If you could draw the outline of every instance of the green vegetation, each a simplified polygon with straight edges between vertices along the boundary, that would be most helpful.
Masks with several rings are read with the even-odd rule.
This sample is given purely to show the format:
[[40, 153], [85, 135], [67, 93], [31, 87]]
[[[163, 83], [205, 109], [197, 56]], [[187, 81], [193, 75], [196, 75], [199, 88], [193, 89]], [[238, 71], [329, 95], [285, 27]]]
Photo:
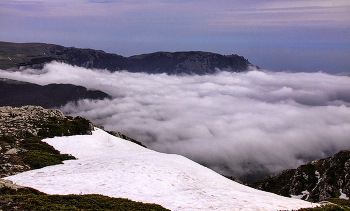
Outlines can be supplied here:
[[67, 117], [63, 120], [59, 120], [55, 117], [51, 117], [47, 119], [47, 122], [37, 122], [36, 127], [43, 128], [38, 131], [38, 136], [34, 136], [31, 134], [26, 134], [23, 140], [18, 140], [11, 136], [0, 136], [0, 145], [3, 152], [11, 148], [23, 149], [14, 155], [12, 155], [10, 160], [6, 161], [14, 164], [25, 165], [29, 165], [32, 169], [36, 169], [51, 165], [62, 164], [63, 160], [75, 159], [75, 157], [67, 154], [62, 154], [58, 151], [48, 144], [42, 141], [42, 139], [47, 138], [51, 138], [57, 136], [65, 136], [74, 135], [87, 134], [91, 132], [90, 125], [90, 121], [84, 118], [80, 117]]
[[41, 124], [40, 127], [44, 128], [39, 131], [38, 135], [40, 136], [52, 138], [56, 136], [82, 135], [87, 134], [87, 131], [90, 131], [89, 125], [90, 121], [84, 118], [78, 116], [74, 118], [72, 117], [67, 116], [64, 120], [60, 121], [58, 120], [54, 117], [49, 118], [49, 122], [47, 123]]
[[22, 141], [20, 146], [28, 151], [23, 154], [22, 158], [24, 162], [24, 163], [28, 164], [31, 168], [36, 169], [52, 165], [61, 164], [63, 160], [75, 159], [75, 157], [70, 155], [64, 154], [60, 154], [60, 152], [50, 145], [46, 143], [41, 141], [43, 137], [31, 137]]
[[1, 144], [8, 143], [15, 143], [16, 139], [14, 137], [10, 136], [0, 136], [0, 142]]
[[350, 200], [343, 199], [337, 198], [333, 198], [325, 200], [335, 204], [342, 206], [347, 207], [350, 209]]
[[324, 200], [332, 203], [334, 204], [326, 205], [322, 206], [313, 208], [305, 208], [297, 210], [299, 211], [349, 211], [350, 209], [350, 200], [336, 198], [332, 198], [330, 199]]
[[42, 141], [40, 141], [46, 137], [28, 137], [21, 141], [15, 144], [16, 138], [9, 136], [0, 136], [1, 145], [4, 151], [6, 150], [5, 146], [9, 146], [11, 148], [17, 148], [24, 149], [24, 151], [18, 153], [12, 156], [11, 162], [14, 164], [24, 164], [29, 165], [32, 169], [36, 169], [52, 165], [61, 164], [65, 160], [76, 159], [75, 157], [67, 154], [60, 154], [60, 152], [50, 145]]
[[33, 169], [44, 168], [42, 167], [53, 165], [62, 164], [62, 161], [65, 160], [76, 159], [74, 158], [76, 157], [65, 154], [53, 154], [41, 151], [36, 150], [32, 150], [24, 154], [23, 161], [27, 164]]
[[299, 209], [299, 211], [349, 211], [350, 209], [347, 209], [337, 205], [327, 205], [323, 206], [314, 208], [311, 208]]
[[127, 199], [119, 198], [111, 198], [106, 196], [94, 194], [88, 195], [48, 195], [31, 188], [23, 188], [16, 190], [4, 187], [0, 189], [0, 209], [3, 210], [87, 210], [120, 210], [155, 211], [160, 211], [169, 210], [164, 208], [159, 205], [153, 204], [147, 204], [139, 202], [135, 202]]

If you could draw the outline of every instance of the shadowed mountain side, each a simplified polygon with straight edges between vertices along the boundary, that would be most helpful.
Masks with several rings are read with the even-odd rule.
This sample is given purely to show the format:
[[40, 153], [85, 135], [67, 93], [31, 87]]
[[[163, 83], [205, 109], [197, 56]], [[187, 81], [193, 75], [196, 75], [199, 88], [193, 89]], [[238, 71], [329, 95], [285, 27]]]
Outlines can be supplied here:
[[11, 80], [5, 79], [0, 79], [0, 106], [13, 106], [34, 105], [41, 106], [45, 108], [49, 108], [58, 107], [64, 105], [70, 101], [76, 101], [80, 99], [100, 99], [109, 98], [110, 96], [102, 91], [88, 90], [85, 87], [68, 84], [51, 84], [43, 86], [35, 84]]
[[291, 169], [285, 170], [277, 176], [269, 176], [264, 179], [251, 184], [250, 186], [257, 189], [274, 193], [285, 196], [292, 196], [296, 198], [301, 198], [312, 202], [316, 202], [331, 198], [349, 198], [350, 194], [350, 177], [349, 173], [350, 167], [350, 150], [342, 150], [334, 155], [334, 156], [322, 159], [316, 160], [300, 166], [296, 169]]
[[231, 55], [227, 56], [208, 52], [191, 51], [189, 52], [176, 52], [172, 53], [168, 52], [159, 52], [129, 57], [131, 61], [130, 65], [127, 70], [131, 71], [136, 72], [141, 69], [143, 72], [152, 73], [156, 73], [179, 74], [183, 73], [192, 74], [199, 74], [199, 75], [216, 73], [216, 68], [227, 71], [238, 72], [245, 71], [251, 64], [243, 57], [236, 55]]
[[247, 70], [251, 66], [255, 66], [243, 57], [233, 54], [228, 56], [207, 52], [194, 51], [186, 52], [159, 52], [126, 57], [98, 50], [88, 49], [82, 49], [71, 47], [65, 47], [53, 44], [35, 43], [20, 43], [0, 42], [0, 69], [6, 69], [23, 67], [38, 68], [42, 68], [44, 64], [55, 60], [61, 62], [81, 67], [90, 68], [107, 69], [111, 71], [126, 70], [133, 72], [160, 73], [175, 74], [187, 73], [188, 74], [197, 74], [201, 75], [215, 72], [217, 68], [228, 71], [239, 72]]

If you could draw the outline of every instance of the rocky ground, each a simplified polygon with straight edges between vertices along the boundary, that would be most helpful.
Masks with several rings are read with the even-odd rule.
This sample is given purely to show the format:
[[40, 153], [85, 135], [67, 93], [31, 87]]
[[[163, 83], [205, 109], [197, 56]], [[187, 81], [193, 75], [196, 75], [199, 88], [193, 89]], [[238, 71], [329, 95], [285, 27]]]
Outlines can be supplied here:
[[24, 106], [19, 108], [15, 107], [5, 106], [7, 107], [0, 107], [0, 136], [10, 136], [18, 138], [23, 138], [28, 135], [37, 136], [40, 129], [39, 123], [44, 123], [49, 121], [49, 118], [55, 118], [58, 120], [63, 120], [65, 117], [61, 111], [56, 109], [45, 109], [39, 106]]
[[37, 136], [39, 132], [42, 128], [40, 127], [39, 123], [43, 123], [47, 122], [49, 118], [56, 118], [59, 120], [63, 120], [65, 117], [61, 111], [57, 110], [50, 110], [35, 106], [24, 106], [19, 108], [7, 107], [0, 107], [0, 138], [1, 143], [0, 148], [0, 177], [4, 177], [19, 173], [25, 171], [29, 170], [32, 168], [21, 159], [22, 154], [23, 155], [28, 151], [20, 145], [26, 136]]

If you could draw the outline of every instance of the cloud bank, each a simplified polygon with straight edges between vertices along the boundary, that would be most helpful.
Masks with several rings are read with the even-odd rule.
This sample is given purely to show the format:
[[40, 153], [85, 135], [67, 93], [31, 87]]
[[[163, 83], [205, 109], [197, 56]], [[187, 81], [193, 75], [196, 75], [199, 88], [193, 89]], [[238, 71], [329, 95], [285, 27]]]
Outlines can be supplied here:
[[10, 72], [0, 71], [0, 77], [26, 81], [43, 85], [51, 83], [70, 83], [104, 91], [114, 98], [110, 99], [93, 101], [83, 99], [76, 104], [70, 103], [60, 109], [67, 115], [88, 117], [93, 123], [102, 125], [108, 130], [119, 131], [141, 142], [150, 148], [161, 152], [181, 154], [223, 174], [234, 175], [245, 181], [251, 181], [267, 174], [275, 174], [286, 168], [294, 168], [310, 160], [330, 156], [340, 150], [350, 148], [350, 77], [329, 75], [324, 73], [295, 73], [259, 71], [255, 70], [243, 73], [220, 72], [216, 75], [202, 76], [170, 76], [163, 74], [152, 75], [141, 73], [118, 72], [112, 73], [105, 70], [91, 70], [54, 62], [45, 66], [42, 70], [29, 69], [22, 72]]

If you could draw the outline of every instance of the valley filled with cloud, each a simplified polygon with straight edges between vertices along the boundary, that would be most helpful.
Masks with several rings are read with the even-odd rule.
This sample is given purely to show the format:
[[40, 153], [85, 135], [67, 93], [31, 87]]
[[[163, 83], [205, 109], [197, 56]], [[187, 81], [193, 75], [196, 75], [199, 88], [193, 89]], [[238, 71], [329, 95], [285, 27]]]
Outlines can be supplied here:
[[112, 73], [106, 70], [92, 70], [54, 62], [46, 65], [42, 70], [29, 69], [16, 72], [0, 71], [0, 78], [7, 78], [44, 85], [52, 83], [67, 83], [84, 86], [93, 90], [100, 90], [112, 96], [112, 99], [98, 100], [82, 100], [77, 103], [70, 103], [60, 108], [66, 115], [87, 117], [95, 124], [104, 126], [108, 130], [118, 131], [141, 142], [149, 148], [160, 152], [181, 154], [222, 174], [234, 175], [247, 183], [269, 174], [276, 174], [287, 168], [294, 168], [311, 160], [330, 156], [342, 149], [350, 149], [350, 77], [323, 73], [312, 73], [272, 72], [264, 70], [255, 70], [239, 73], [220, 71], [213, 75], [176, 75], [117, 72]]

